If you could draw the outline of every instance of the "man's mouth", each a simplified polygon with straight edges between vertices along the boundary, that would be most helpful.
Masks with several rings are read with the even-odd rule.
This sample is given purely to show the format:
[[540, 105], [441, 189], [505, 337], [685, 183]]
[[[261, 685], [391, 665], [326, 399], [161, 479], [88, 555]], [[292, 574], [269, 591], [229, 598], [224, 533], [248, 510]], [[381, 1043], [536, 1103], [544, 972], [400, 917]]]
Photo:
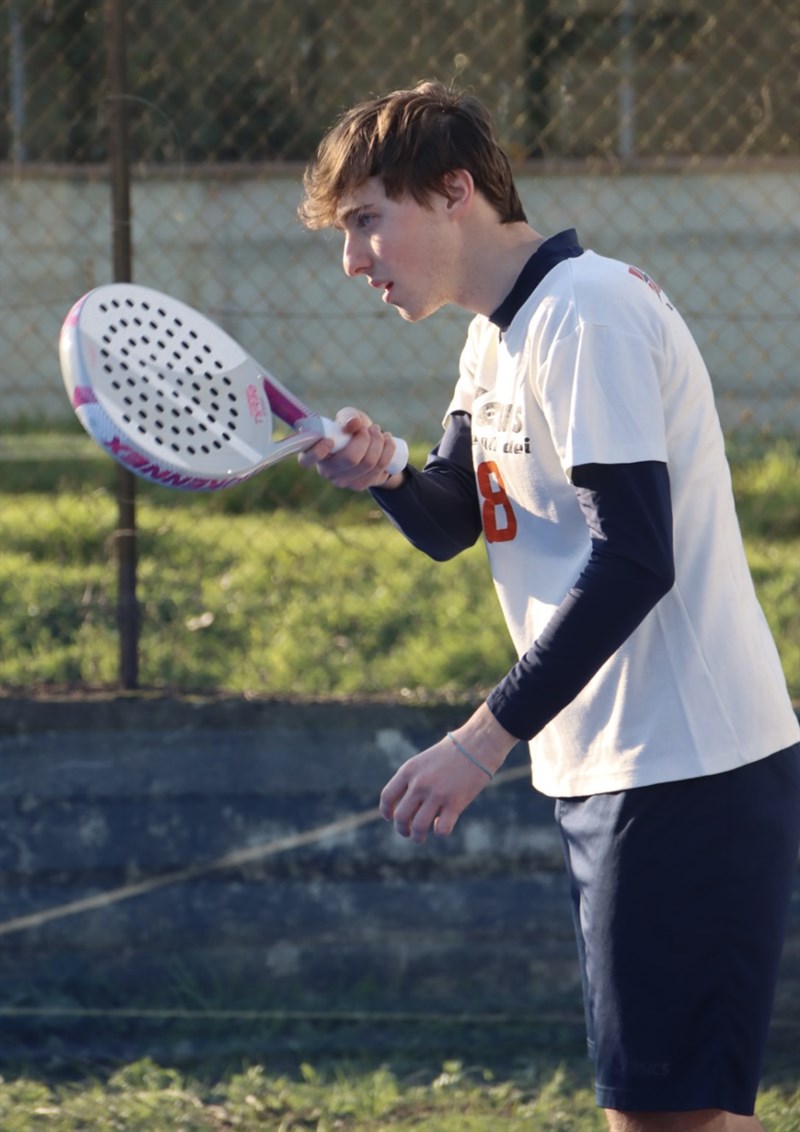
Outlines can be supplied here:
[[382, 302], [389, 302], [393, 285], [393, 281], [386, 281], [370, 280], [370, 286], [383, 291], [382, 298]]

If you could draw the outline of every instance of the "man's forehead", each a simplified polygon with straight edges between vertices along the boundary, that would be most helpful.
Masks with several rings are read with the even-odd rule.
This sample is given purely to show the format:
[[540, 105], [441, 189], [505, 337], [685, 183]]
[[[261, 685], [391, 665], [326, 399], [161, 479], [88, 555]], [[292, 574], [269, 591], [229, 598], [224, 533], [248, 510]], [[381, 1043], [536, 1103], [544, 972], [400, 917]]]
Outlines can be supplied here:
[[379, 179], [374, 178], [353, 189], [349, 190], [340, 197], [336, 210], [336, 226], [343, 226], [349, 218], [364, 208], [378, 204], [385, 196], [382, 184]]

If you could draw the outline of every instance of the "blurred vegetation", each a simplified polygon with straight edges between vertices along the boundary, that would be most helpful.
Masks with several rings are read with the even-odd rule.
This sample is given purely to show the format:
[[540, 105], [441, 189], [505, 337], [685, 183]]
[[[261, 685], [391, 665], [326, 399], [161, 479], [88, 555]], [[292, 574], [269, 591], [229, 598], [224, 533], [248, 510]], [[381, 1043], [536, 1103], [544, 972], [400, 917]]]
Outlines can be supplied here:
[[[504, 144], [516, 159], [692, 155], [697, 156], [788, 155], [796, 153], [793, 46], [798, 42], [798, 24], [785, 0], [621, 4], [616, 0], [524, 0], [500, 5], [494, 0], [404, 1], [364, 0], [270, 0], [228, 0], [223, 21], [209, 2], [140, 0], [126, 6], [131, 160], [158, 163], [305, 161], [340, 110], [367, 95], [434, 77], [468, 86], [495, 109]], [[94, 163], [106, 160], [106, 26], [103, 0], [9, 0], [0, 46], [11, 79], [0, 88], [0, 161]], [[629, 96], [636, 101], [635, 138], [625, 140], [620, 107]]]
[[[484, 553], [480, 544], [451, 563], [433, 564], [393, 531], [368, 497], [342, 492], [288, 461], [236, 488], [211, 495], [186, 495], [141, 483], [138, 505], [139, 596], [142, 616], [141, 679], [144, 686], [187, 691], [219, 690], [258, 695], [324, 697], [379, 694], [429, 698], [468, 697], [492, 686], [514, 659], [492, 588]], [[0, 684], [114, 685], [117, 651], [114, 548], [116, 467], [85, 439], [72, 433], [5, 437], [0, 448], [3, 491], [0, 514]], [[800, 703], [800, 462], [790, 443], [784, 441], [758, 452], [733, 453], [733, 475], [739, 515], [757, 591], [780, 650], [791, 694]]]
[[[564, 1064], [549, 1058], [523, 1065], [510, 1073], [499, 1073], [480, 1065], [465, 1066], [460, 1060], [445, 1061], [434, 1075], [426, 1065], [405, 1078], [387, 1064], [377, 1067], [350, 1065], [318, 1067], [303, 1061], [295, 1074], [281, 1074], [253, 1064], [215, 1080], [181, 1072], [146, 1059], [121, 1067], [103, 1081], [92, 1075], [79, 1083], [49, 1084], [27, 1077], [0, 1082], [0, 1118], [4, 1132], [32, 1132], [45, 1127], [52, 1132], [72, 1132], [80, 1127], [102, 1132], [123, 1128], [128, 1132], [208, 1132], [232, 1127], [245, 1132], [261, 1132], [265, 1129], [336, 1129], [342, 1132], [405, 1132], [430, 1128], [440, 1132], [480, 1132], [501, 1128], [508, 1132], [602, 1132], [608, 1125], [595, 1103], [588, 1062]], [[769, 1132], [794, 1132], [800, 1125], [800, 1089], [773, 1087], [761, 1091], [756, 1110]]]

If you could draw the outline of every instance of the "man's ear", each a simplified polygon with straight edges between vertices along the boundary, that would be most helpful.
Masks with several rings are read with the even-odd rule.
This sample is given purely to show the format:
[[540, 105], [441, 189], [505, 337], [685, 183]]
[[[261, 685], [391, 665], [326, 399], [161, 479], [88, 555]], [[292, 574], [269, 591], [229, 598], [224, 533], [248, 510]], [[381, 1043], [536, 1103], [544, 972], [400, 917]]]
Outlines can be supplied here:
[[456, 169], [446, 174], [443, 180], [442, 194], [446, 201], [446, 208], [450, 215], [457, 216], [466, 211], [471, 204], [475, 193], [474, 181], [471, 174], [466, 169]]

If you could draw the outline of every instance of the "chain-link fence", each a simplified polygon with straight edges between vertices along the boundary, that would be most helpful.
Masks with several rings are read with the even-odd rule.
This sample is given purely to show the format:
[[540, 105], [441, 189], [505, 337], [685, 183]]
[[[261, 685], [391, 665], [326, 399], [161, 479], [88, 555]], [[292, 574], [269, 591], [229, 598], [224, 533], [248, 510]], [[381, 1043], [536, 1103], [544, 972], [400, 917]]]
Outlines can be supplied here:
[[[8, 79], [0, 93], [1, 259], [0, 331], [4, 477], [11, 491], [5, 514], [24, 513], [27, 534], [3, 558], [9, 660], [0, 681], [106, 682], [115, 678], [97, 641], [113, 631], [113, 549], [120, 535], [106, 466], [74, 459], [87, 451], [66, 429], [71, 416], [58, 373], [55, 344], [62, 319], [76, 296], [112, 278], [109, 122], [114, 104], [125, 101], [131, 173], [133, 279], [182, 298], [216, 320], [304, 397], [330, 414], [344, 403], [360, 404], [386, 427], [426, 445], [436, 441], [468, 317], [452, 309], [411, 328], [342, 277], [338, 240], [302, 230], [295, 218], [303, 162], [339, 111], [365, 96], [432, 76], [470, 87], [491, 106], [516, 169], [529, 220], [544, 234], [575, 225], [585, 246], [639, 265], [663, 285], [690, 323], [710, 365], [725, 431], [732, 440], [796, 435], [800, 416], [796, 311], [798, 58], [800, 7], [794, 0], [507, 0], [230, 0], [225, 4], [132, 0], [123, 7], [128, 78], [121, 94], [109, 47], [110, 5], [99, 0], [6, 0], [2, 54]], [[234, 560], [255, 545], [265, 564], [276, 539], [271, 519], [239, 528], [240, 510], [256, 519], [300, 489], [269, 473], [256, 493], [227, 505], [228, 525], [200, 545], [198, 501], [149, 494], [140, 516], [140, 588], [144, 633], [167, 626], [169, 643], [146, 646], [142, 682], [249, 687], [261, 694], [292, 687], [276, 659], [257, 663], [251, 640], [236, 668], [205, 667], [215, 633], [224, 651], [230, 620], [263, 621], [266, 590], [302, 573], [309, 559], [342, 551], [334, 522], [320, 521], [281, 571], [270, 557], [261, 575], [242, 580], [233, 565], [207, 564], [223, 542]], [[331, 613], [326, 637], [340, 643], [340, 669], [352, 665], [353, 635]], [[267, 633], [274, 642], [292, 633], [278, 602], [271, 603]], [[354, 573], [353, 586], [369, 603], [376, 583], [367, 571]], [[53, 573], [34, 591], [32, 577], [47, 564]], [[175, 660], [178, 637], [187, 642], [185, 667]], [[175, 546], [189, 543], [193, 554], [178, 564]]]

